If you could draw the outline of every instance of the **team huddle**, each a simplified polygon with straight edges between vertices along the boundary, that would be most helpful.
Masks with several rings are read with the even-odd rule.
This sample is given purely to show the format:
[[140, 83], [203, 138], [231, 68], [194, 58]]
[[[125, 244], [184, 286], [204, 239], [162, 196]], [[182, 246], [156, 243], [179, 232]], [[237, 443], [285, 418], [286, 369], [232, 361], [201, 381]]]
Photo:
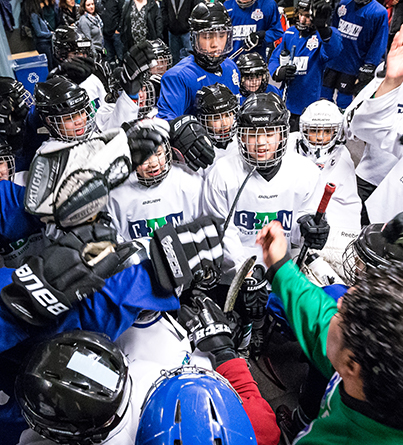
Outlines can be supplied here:
[[[189, 17], [192, 54], [173, 65], [169, 48], [162, 40], [144, 41], [126, 51], [122, 66], [113, 70], [99, 54], [94, 57], [91, 42], [69, 25], [56, 29], [52, 48], [58, 63], [45, 82], [37, 82], [33, 96], [14, 78], [0, 77], [0, 376], [0, 429], [4, 445], [74, 444], [165, 445], [309, 444], [326, 443], [403, 444], [403, 334], [403, 207], [399, 198], [402, 173], [403, 28], [394, 38], [384, 62], [388, 34], [386, 10], [375, 0], [342, 0], [335, 8], [327, 0], [298, 0], [295, 25], [283, 30], [275, 1], [253, 0], [198, 2]], [[275, 412], [262, 396], [249, 368], [263, 355], [275, 325], [284, 336], [298, 341], [310, 369], [296, 409], [280, 405]], [[365, 152], [356, 169], [350, 154], [349, 140], [366, 141]]]

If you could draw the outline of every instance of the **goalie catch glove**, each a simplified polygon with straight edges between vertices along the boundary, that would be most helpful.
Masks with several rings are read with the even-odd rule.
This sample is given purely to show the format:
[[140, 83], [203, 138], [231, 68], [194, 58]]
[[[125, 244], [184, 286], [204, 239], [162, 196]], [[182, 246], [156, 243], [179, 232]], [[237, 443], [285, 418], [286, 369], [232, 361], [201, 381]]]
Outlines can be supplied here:
[[131, 97], [136, 96], [142, 87], [144, 80], [144, 74], [152, 67], [156, 64], [156, 58], [151, 45], [148, 41], [143, 41], [138, 46], [134, 46], [125, 54], [123, 62], [123, 68], [121, 74], [121, 85], [125, 92]]
[[325, 218], [324, 215], [318, 225], [314, 220], [314, 215], [308, 214], [299, 218], [296, 222], [300, 224], [300, 230], [301, 234], [304, 238], [304, 244], [309, 248], [320, 250], [324, 247], [327, 241], [329, 235], [330, 227]]
[[229, 321], [218, 305], [200, 291], [194, 290], [192, 300], [192, 307], [185, 305], [182, 306], [178, 313], [178, 319], [181, 325], [187, 330], [192, 347], [197, 348], [203, 352], [209, 352], [212, 356], [214, 369], [227, 361], [237, 357], [230, 327]]
[[179, 226], [175, 228], [169, 223], [155, 231], [154, 237], [150, 244], [150, 256], [159, 282], [164, 289], [170, 293], [173, 289], [178, 297], [183, 290], [188, 289], [193, 282], [200, 282], [214, 274], [219, 276], [223, 258], [222, 235], [219, 220], [209, 217], [201, 217], [190, 223]]
[[196, 172], [200, 167], [204, 169], [213, 163], [215, 155], [213, 145], [206, 131], [206, 130], [194, 116], [187, 115], [183, 115], [170, 122], [170, 127], [171, 145], [180, 151], [184, 157], [188, 166]]
[[1, 298], [9, 310], [17, 317], [32, 325], [43, 326], [56, 321], [60, 315], [69, 310], [76, 302], [80, 301], [105, 285], [104, 279], [113, 274], [120, 261], [119, 255], [115, 252], [116, 240], [116, 231], [101, 224], [94, 224], [77, 227], [46, 248], [40, 256], [30, 257], [27, 262], [13, 272], [12, 277], [13, 282], [2, 289]]

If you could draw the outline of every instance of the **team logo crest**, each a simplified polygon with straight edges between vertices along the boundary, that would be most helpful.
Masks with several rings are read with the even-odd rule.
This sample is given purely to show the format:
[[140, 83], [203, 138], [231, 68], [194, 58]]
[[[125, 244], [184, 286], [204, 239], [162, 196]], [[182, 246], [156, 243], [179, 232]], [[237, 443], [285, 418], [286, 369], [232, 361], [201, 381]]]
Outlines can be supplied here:
[[253, 20], [258, 21], [262, 19], [263, 19], [264, 16], [262, 11], [259, 9], [257, 9], [252, 12], [251, 17]]
[[311, 51], [314, 49], [318, 48], [319, 44], [319, 42], [317, 36], [318, 35], [312, 35], [310, 39], [307, 42], [306, 47]]
[[237, 71], [235, 70], [237, 69], [233, 69], [232, 80], [232, 81], [234, 85], [239, 86], [239, 76]]
[[347, 11], [347, 9], [345, 5], [341, 5], [338, 9], [337, 14], [338, 12], [339, 17], [341, 17], [345, 15], [346, 15]]

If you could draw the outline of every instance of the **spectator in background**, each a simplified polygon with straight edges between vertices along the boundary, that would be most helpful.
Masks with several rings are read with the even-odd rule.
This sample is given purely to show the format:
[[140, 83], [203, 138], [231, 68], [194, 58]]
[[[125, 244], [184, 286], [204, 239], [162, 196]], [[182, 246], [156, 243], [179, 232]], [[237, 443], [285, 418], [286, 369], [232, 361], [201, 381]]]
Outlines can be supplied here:
[[163, 38], [163, 23], [160, 9], [155, 0], [126, 0], [123, 7], [120, 27], [121, 39], [125, 53], [134, 45], [138, 45], [145, 40], [155, 40], [158, 38]]
[[104, 44], [106, 51], [106, 58], [113, 68], [114, 68], [116, 64], [121, 65], [123, 61], [123, 46], [121, 41], [120, 34], [117, 29], [121, 20], [121, 14], [124, 3], [124, 0], [100, 0], [97, 4], [99, 7], [99, 13], [103, 22], [103, 30]]
[[178, 0], [161, 0], [161, 12], [164, 23], [164, 29], [168, 29], [169, 46], [172, 54], [173, 62], [173, 66], [183, 58], [188, 56], [191, 50], [190, 31], [188, 20], [193, 9], [201, 0], [192, 0], [188, 1]]
[[52, 33], [58, 25], [59, 12], [58, 7], [54, 5], [51, 0], [44, 1], [32, 0], [24, 3], [26, 10], [26, 17], [30, 17], [29, 18], [36, 49], [39, 54], [45, 54], [47, 58], [49, 72], [53, 69], [54, 61], [53, 63], [52, 44]]
[[61, 24], [64, 24], [69, 26], [74, 24], [78, 21], [80, 17], [79, 10], [79, 6], [75, 2], [75, 0], [60, 0], [59, 4], [60, 10], [60, 20]]
[[388, 51], [390, 48], [395, 35], [399, 30], [401, 26], [403, 23], [403, 0], [393, 0], [391, 4], [392, 8], [392, 17], [390, 23], [388, 42]]
[[91, 40], [94, 47], [98, 52], [102, 51], [103, 47], [103, 23], [101, 18], [96, 11], [94, 0], [81, 0], [79, 10], [80, 14], [80, 18], [78, 22], [78, 31], [86, 37]]

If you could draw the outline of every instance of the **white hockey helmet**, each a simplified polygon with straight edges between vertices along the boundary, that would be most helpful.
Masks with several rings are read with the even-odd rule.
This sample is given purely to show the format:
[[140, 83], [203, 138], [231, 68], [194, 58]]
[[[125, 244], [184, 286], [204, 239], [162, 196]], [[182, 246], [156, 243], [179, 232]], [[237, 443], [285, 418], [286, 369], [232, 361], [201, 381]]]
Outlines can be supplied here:
[[323, 166], [330, 157], [333, 151], [337, 148], [336, 144], [340, 142], [342, 131], [342, 126], [343, 116], [338, 107], [333, 103], [324, 99], [322, 99], [313, 103], [306, 108], [302, 114], [300, 120], [300, 133], [302, 138], [301, 149], [301, 153], [312, 160], [319, 166]]

